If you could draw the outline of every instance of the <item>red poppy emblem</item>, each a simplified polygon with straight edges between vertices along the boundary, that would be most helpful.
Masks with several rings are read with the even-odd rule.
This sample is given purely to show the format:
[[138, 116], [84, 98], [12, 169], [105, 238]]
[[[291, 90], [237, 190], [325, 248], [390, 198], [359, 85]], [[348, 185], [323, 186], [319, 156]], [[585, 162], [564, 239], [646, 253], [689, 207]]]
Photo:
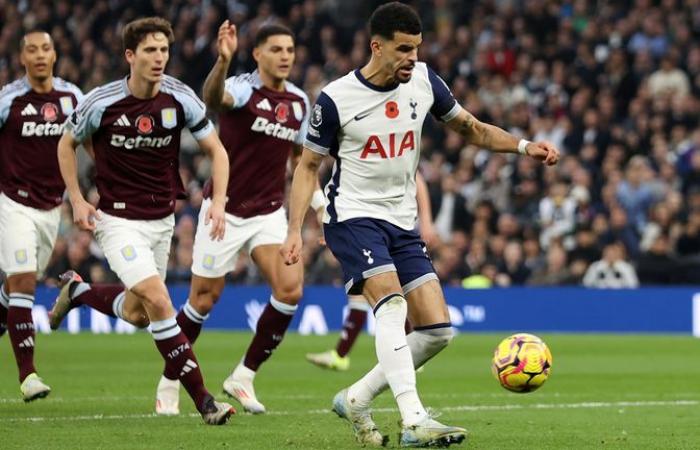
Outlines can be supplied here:
[[55, 122], [58, 118], [58, 109], [56, 105], [52, 103], [45, 103], [41, 109], [41, 114], [43, 117], [44, 121], [49, 122]]
[[280, 123], [284, 123], [288, 120], [289, 114], [289, 106], [285, 103], [280, 103], [276, 105], [275, 110], [275, 114], [276, 120]]
[[145, 134], [149, 134], [152, 132], [154, 124], [154, 119], [149, 115], [145, 114], [137, 117], [136, 121], [136, 125], [138, 133], [143, 135]]
[[391, 101], [385, 104], [385, 113], [388, 118], [392, 119], [396, 118], [399, 114], [399, 111], [397, 103], [393, 101]]

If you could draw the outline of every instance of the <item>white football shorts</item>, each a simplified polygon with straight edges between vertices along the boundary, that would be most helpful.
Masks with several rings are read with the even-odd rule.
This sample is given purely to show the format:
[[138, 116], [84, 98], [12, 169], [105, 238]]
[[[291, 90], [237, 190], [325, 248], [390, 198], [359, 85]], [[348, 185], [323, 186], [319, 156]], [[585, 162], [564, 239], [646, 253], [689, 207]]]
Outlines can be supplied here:
[[117, 217], [100, 211], [101, 219], [96, 221], [95, 237], [111, 268], [129, 290], [140, 282], [152, 276], [157, 275], [165, 282], [168, 261], [175, 221], [173, 213], [163, 219], [151, 220], [134, 220]]
[[227, 213], [225, 234], [222, 241], [213, 240], [210, 236], [211, 224], [205, 226], [205, 215], [211, 204], [211, 199], [205, 199], [202, 204], [194, 243], [192, 273], [199, 276], [209, 278], [218, 278], [233, 270], [240, 250], [244, 248], [250, 253], [258, 246], [275, 244], [280, 246], [286, 238], [287, 232], [287, 220], [284, 208], [280, 208], [272, 213], [248, 218], [241, 218]]
[[9, 275], [32, 272], [37, 272], [37, 278], [41, 277], [48, 263], [54, 248], [60, 221], [60, 206], [49, 210], [36, 209], [16, 202], [3, 194], [0, 194], [0, 268]]

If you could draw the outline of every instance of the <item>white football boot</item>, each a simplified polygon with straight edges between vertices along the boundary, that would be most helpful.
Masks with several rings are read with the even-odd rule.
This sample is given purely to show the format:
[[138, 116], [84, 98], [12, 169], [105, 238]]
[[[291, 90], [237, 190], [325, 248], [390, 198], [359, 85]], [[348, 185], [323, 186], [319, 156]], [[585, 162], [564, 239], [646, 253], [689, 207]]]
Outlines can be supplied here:
[[253, 384], [253, 378], [255, 373], [241, 364], [232, 373], [223, 383], [223, 387], [224, 393], [238, 401], [246, 412], [253, 414], [264, 414], [266, 410], [265, 406], [257, 400]]
[[179, 400], [180, 380], [171, 380], [162, 375], [157, 387], [155, 408], [156, 414], [161, 415], [170, 416], [179, 415]]
[[26, 377], [19, 387], [25, 402], [30, 402], [34, 400], [48, 396], [51, 391], [51, 388], [43, 382], [43, 381], [35, 372]]
[[448, 447], [452, 444], [459, 444], [467, 438], [467, 432], [464, 428], [445, 425], [436, 421], [430, 414], [427, 417], [417, 424], [410, 426], [403, 426], [399, 436], [399, 445], [402, 447]]
[[389, 437], [381, 435], [372, 417], [370, 408], [354, 405], [347, 399], [348, 389], [346, 388], [337, 393], [333, 400], [332, 411], [336, 413], [339, 417], [345, 419], [351, 423], [355, 437], [358, 443], [375, 447], [381, 447], [386, 445]]

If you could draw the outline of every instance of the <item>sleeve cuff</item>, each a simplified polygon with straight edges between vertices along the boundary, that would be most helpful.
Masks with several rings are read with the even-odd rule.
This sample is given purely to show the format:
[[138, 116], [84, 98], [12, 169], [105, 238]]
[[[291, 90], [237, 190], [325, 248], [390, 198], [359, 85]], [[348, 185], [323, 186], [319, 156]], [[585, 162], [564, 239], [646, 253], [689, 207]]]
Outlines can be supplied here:
[[461, 110], [461, 107], [458, 102], [455, 101], [453, 106], [447, 113], [440, 117], [443, 122], [448, 122], [453, 119], [458, 115]]
[[211, 122], [212, 121], [208, 121], [206, 125], [196, 131], [194, 131], [190, 130], [194, 138], [199, 141], [207, 137], [210, 133], [215, 132], [215, 130]]
[[308, 139], [303, 143], [304, 147], [317, 153], [325, 156], [329, 154], [330, 149], [322, 146], [310, 141]]

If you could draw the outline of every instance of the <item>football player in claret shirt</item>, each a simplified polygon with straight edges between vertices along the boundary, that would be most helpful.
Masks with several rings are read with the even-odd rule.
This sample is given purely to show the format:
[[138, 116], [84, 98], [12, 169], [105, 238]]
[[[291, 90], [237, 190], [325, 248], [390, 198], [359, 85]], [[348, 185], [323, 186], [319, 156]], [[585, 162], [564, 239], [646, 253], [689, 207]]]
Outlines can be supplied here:
[[[245, 249], [271, 286], [272, 294], [257, 323], [255, 334], [244, 356], [223, 384], [224, 391], [239, 401], [247, 413], [265, 413], [265, 406], [257, 400], [253, 384], [257, 370], [281, 342], [302, 295], [303, 265], [286, 266], [279, 253], [279, 249], [286, 236], [287, 222], [284, 204], [287, 163], [293, 153], [300, 153], [308, 122], [309, 102], [303, 91], [287, 80], [294, 61], [295, 49], [292, 31], [280, 25], [265, 25], [257, 31], [253, 52], [258, 68], [253, 72], [225, 79], [231, 59], [237, 49], [236, 28], [227, 21], [220, 26], [217, 42], [218, 58], [204, 85], [203, 96], [209, 108], [219, 112], [219, 134], [229, 156], [231, 178], [228, 182], [226, 211], [227, 233], [222, 241], [212, 241], [209, 236], [211, 226], [200, 219], [194, 243], [190, 298], [177, 319], [192, 341], [197, 337], [205, 320], [224, 289], [226, 273], [233, 270], [239, 250]], [[178, 382], [164, 374], [158, 386], [156, 411], [161, 414], [176, 414], [178, 410]], [[212, 192], [210, 182], [205, 187], [203, 208], [210, 203]]]
[[[181, 82], [164, 74], [173, 37], [172, 25], [164, 19], [155, 17], [136, 20], [126, 25], [123, 32], [125, 55], [130, 67], [130, 76], [92, 90], [69, 118], [66, 131], [58, 145], [60, 167], [70, 198], [75, 222], [82, 230], [92, 230], [111, 267], [125, 285], [88, 285], [74, 271], [62, 275], [63, 286], [50, 316], [50, 325], [56, 329], [71, 307], [86, 305], [140, 327], [150, 326], [150, 331], [165, 362], [165, 371], [169, 377], [181, 380], [206, 424], [223, 425], [234, 411], [230, 405], [216, 402], [205, 388], [198, 363], [186, 334], [181, 329], [164, 281], [173, 230], [175, 201], [185, 192], [178, 172], [181, 129], [188, 128], [201, 147], [212, 159], [213, 197], [203, 213], [204, 221], [211, 224], [210, 234], [213, 239], [223, 239], [225, 226], [224, 209], [228, 176], [228, 157], [211, 123], [205, 116], [205, 106], [192, 90]], [[91, 141], [96, 163], [96, 183], [100, 198], [97, 210], [85, 200], [79, 188], [74, 151], [78, 143]]]
[[[344, 269], [348, 293], [363, 293], [373, 307], [376, 323], [375, 347], [379, 364], [354, 384], [337, 393], [333, 401], [333, 410], [352, 424], [356, 439], [363, 444], [379, 446], [386, 442], [370, 415], [372, 400], [389, 387], [392, 391], [402, 418], [399, 444], [403, 446], [446, 446], [466, 439], [466, 429], [441, 424], [427, 412], [418, 396], [414, 370], [446, 347], [453, 334], [442, 290], [423, 243], [414, 229], [416, 214], [416, 173], [423, 120], [430, 113], [463, 136], [466, 142], [495, 152], [518, 153], [550, 165], [558, 162], [559, 150], [546, 143], [533, 143], [516, 137], [497, 127], [479, 121], [456, 102], [445, 83], [425, 64], [416, 59], [422, 39], [420, 20], [414, 9], [393, 1], [377, 8], [370, 19], [371, 59], [366, 65], [327, 85], [312, 109], [309, 129], [301, 159], [296, 169], [290, 194], [290, 215], [288, 236], [281, 251], [289, 265], [298, 263], [302, 244], [301, 225], [313, 191], [322, 157], [330, 153], [336, 160], [332, 176], [326, 188], [328, 203], [324, 220], [324, 233], [327, 244]], [[403, 330], [407, 314], [415, 330], [407, 336]]]
[[67, 116], [72, 113], [82, 94], [76, 86], [52, 75], [57, 56], [52, 39], [48, 33], [41, 31], [30, 31], [20, 39], [20, 60], [26, 71], [25, 76], [5, 86], [0, 93], [0, 231], [0, 267], [8, 276], [0, 291], [0, 337], [7, 329], [19, 370], [20, 391], [26, 402], [49, 395], [50, 389], [38, 376], [34, 364], [35, 333], [32, 312], [37, 277], [41, 277], [52, 253], [60, 222], [60, 211], [65, 185], [60, 175], [56, 153], [56, 146], [61, 136]]

